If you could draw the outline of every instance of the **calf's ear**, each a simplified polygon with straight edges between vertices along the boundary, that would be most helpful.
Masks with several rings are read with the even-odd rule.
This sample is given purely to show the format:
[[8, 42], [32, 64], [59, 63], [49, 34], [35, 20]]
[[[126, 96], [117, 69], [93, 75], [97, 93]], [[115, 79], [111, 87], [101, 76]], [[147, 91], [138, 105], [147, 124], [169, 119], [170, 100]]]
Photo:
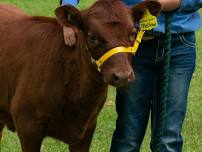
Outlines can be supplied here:
[[67, 27], [71, 26], [75, 26], [80, 29], [82, 26], [83, 22], [81, 12], [77, 9], [71, 5], [64, 5], [59, 7], [55, 10], [55, 14], [58, 21], [61, 25], [62, 26], [67, 26]]
[[131, 8], [135, 23], [136, 22], [137, 22], [141, 19], [143, 15], [147, 8], [149, 10], [152, 15], [157, 16], [160, 14], [161, 8], [161, 4], [157, 1], [151, 0], [147, 0], [145, 1], [144, 1], [138, 4]]

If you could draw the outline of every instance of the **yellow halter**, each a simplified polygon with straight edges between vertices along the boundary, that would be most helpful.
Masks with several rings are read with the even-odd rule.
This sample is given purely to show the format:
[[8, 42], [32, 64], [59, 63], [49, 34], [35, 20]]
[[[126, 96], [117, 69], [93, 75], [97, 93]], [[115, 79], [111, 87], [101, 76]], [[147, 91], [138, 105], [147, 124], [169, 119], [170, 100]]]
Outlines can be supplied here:
[[136, 52], [139, 46], [139, 44], [140, 44], [145, 31], [142, 31], [142, 30], [138, 32], [136, 39], [133, 46], [131, 47], [124, 47], [122, 46], [116, 47], [112, 49], [107, 52], [101, 57], [99, 58], [101, 59], [96, 60], [92, 59], [92, 61], [96, 64], [99, 71], [100, 71], [100, 68], [103, 63], [109, 58], [115, 54], [120, 53], [132, 53], [134, 55]]

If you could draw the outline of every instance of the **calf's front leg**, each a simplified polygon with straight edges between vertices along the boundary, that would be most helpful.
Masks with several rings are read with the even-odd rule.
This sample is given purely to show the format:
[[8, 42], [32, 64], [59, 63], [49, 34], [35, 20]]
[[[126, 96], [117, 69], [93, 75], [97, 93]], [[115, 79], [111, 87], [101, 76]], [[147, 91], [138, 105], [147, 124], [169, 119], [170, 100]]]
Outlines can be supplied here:
[[21, 119], [21, 121], [18, 121], [16, 125], [17, 131], [18, 136], [20, 140], [22, 151], [23, 152], [40, 152], [40, 149], [42, 141], [44, 137], [43, 135], [42, 128], [35, 122], [33, 120]]
[[11, 111], [17, 134], [20, 140], [22, 151], [23, 152], [40, 152], [40, 149], [42, 141], [45, 136], [43, 126], [41, 123], [40, 119], [38, 119], [37, 115], [34, 109], [33, 110], [33, 106], [26, 105], [24, 104], [18, 105], [19, 102], [16, 101], [17, 104], [12, 104], [16, 106], [12, 106], [11, 108]]
[[89, 152], [89, 150], [92, 139], [94, 131], [95, 131], [96, 125], [92, 125], [94, 126], [90, 128], [86, 131], [84, 138], [78, 143], [73, 145], [69, 145], [69, 148], [70, 152]]

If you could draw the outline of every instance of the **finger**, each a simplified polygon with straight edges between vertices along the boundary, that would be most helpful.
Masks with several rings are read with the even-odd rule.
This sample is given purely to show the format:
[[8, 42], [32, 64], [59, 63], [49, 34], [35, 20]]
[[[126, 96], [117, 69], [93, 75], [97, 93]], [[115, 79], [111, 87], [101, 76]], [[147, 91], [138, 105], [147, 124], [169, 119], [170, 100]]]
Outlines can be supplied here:
[[72, 45], [75, 45], [76, 43], [76, 36], [74, 35], [75, 36], [71, 36], [70, 39]]
[[68, 42], [69, 42], [69, 46], [73, 46], [73, 42], [71, 41], [71, 37], [69, 37]]
[[67, 46], [71, 46], [71, 42], [69, 38], [69, 37], [66, 36], [64, 39], [65, 39], [65, 43]]

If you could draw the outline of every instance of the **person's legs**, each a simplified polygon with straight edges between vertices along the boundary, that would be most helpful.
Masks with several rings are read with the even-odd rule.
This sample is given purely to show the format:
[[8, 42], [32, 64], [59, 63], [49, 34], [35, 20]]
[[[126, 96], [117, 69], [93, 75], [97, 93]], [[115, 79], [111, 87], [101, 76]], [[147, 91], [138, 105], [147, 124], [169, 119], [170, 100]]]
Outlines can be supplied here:
[[[195, 42], [195, 38], [194, 34], [187, 34], [182, 36], [176, 35], [173, 38], [173, 42], [172, 46], [171, 55], [170, 72], [168, 86], [168, 99], [166, 105], [166, 112], [164, 133], [161, 139], [161, 152], [181, 152], [182, 148], [183, 140], [181, 134], [182, 125], [185, 117], [187, 101], [188, 92], [190, 83], [195, 66], [195, 48], [194, 44]], [[158, 108], [158, 98], [156, 101], [157, 108], [154, 110], [156, 118], [152, 119], [156, 122], [153, 122], [153, 130], [152, 139], [156, 135], [156, 131], [155, 124], [158, 123], [158, 119], [159, 115]], [[150, 146], [153, 151], [153, 139]], [[158, 91], [157, 94], [158, 97]]]
[[[137, 77], [136, 82], [135, 80], [135, 85], [133, 84], [124, 89], [120, 90], [117, 91], [116, 101], [116, 105], [118, 116], [116, 125], [116, 129], [114, 132], [112, 141], [111, 152], [132, 152], [139, 151], [140, 146], [145, 133], [146, 128], [148, 120], [150, 108], [151, 102], [150, 104], [152, 93], [152, 78], [151, 74], [149, 75], [141, 76], [141, 74], [136, 73]], [[147, 87], [144, 86], [147, 85]]]
[[[159, 47], [159, 39], [154, 41], [150, 41], [145, 44], [140, 48], [138, 53], [134, 59], [134, 69], [136, 77], [135, 81], [131, 84], [117, 91], [116, 102], [116, 108], [118, 116], [116, 124], [116, 128], [113, 135], [112, 143], [111, 148], [111, 152], [138, 152], [144, 136], [146, 129], [148, 121], [150, 111], [151, 107], [151, 103], [153, 92], [153, 82], [156, 71], [155, 70], [155, 61], [158, 56], [162, 54], [157, 51], [161, 50]], [[151, 45], [154, 47], [151, 49]]]

